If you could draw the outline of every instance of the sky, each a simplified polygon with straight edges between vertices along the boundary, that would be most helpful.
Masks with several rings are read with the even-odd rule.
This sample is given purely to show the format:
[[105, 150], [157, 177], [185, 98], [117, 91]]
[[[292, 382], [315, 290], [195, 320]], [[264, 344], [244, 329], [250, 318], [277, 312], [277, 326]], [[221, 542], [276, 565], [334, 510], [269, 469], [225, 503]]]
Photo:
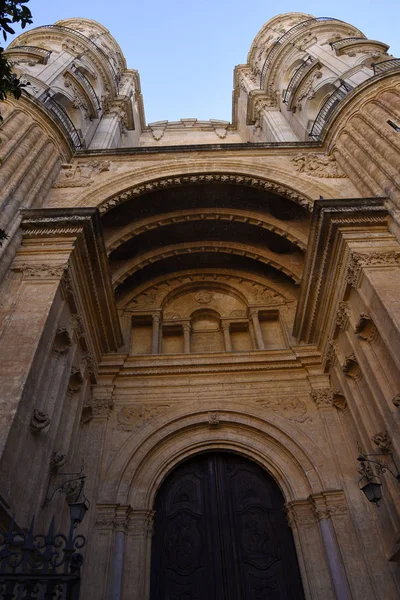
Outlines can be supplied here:
[[269, 2], [265, 0], [203, 0], [199, 1], [187, 0], [72, 0], [65, 1], [30, 0], [28, 5], [33, 15], [33, 25], [26, 28], [53, 23], [62, 18], [83, 17], [96, 20], [108, 28], [121, 47], [129, 68], [137, 69], [140, 75], [147, 123], [166, 119], [172, 121], [186, 118], [231, 120], [232, 104], [233, 70], [235, 65], [245, 63], [253, 39], [266, 21], [280, 13], [303, 12], [318, 16], [330, 16], [349, 22], [363, 31], [366, 36], [389, 44], [392, 55], [400, 57], [400, 0], [337, 0], [328, 4], [313, 0]]

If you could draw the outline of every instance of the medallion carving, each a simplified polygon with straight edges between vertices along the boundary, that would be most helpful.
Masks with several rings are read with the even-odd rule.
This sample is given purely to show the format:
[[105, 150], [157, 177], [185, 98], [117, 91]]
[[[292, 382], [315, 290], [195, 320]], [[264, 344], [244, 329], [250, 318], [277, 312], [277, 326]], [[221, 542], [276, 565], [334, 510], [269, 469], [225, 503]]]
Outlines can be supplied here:
[[203, 291], [199, 291], [195, 296], [195, 301], [199, 304], [208, 304], [213, 301], [214, 296], [211, 292]]

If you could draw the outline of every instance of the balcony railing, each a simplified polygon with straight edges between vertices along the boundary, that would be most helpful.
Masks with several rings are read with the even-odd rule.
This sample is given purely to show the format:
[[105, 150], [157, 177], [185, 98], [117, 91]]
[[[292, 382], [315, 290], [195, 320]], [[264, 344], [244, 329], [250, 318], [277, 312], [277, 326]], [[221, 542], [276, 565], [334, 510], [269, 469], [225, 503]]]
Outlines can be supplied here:
[[63, 107], [50, 96], [46, 96], [42, 99], [41, 99], [44, 105], [61, 125], [67, 134], [70, 141], [73, 146], [76, 150], [83, 148], [83, 144], [80, 136], [72, 121]]
[[320, 110], [314, 122], [311, 130], [309, 136], [315, 140], [319, 140], [323, 133], [329, 120], [337, 106], [353, 88], [347, 83], [345, 81], [341, 81], [341, 85], [327, 98]]
[[362, 40], [362, 41], [366, 41], [366, 37], [348, 37], [350, 38], [346, 38], [335, 41], [330, 43], [331, 48], [336, 50], [340, 48], [345, 46], [350, 43]]
[[24, 53], [36, 56], [40, 58], [45, 65], [52, 51], [39, 47], [35, 46], [22, 45], [18, 45], [5, 50], [3, 54], [10, 54], [15, 53], [20, 54]]
[[308, 19], [297, 24], [282, 35], [275, 43], [272, 47], [267, 55], [261, 72], [260, 81], [260, 88], [263, 89], [267, 72], [271, 64], [275, 57], [278, 53], [283, 43], [287, 41], [291, 38], [295, 36], [302, 29], [307, 27], [314, 22], [324, 21], [328, 21], [332, 20], [336, 21], [338, 20], [330, 17], [318, 17], [316, 18]]
[[77, 66], [73, 64], [70, 70], [73, 74], [78, 80], [84, 88], [88, 94], [92, 101], [94, 108], [101, 111], [101, 105], [97, 95], [89, 79], [85, 75]]
[[300, 81], [303, 77], [307, 70], [316, 62], [313, 58], [309, 56], [296, 70], [290, 80], [284, 96], [283, 102], [286, 104], [290, 104], [290, 102], [295, 92]]
[[400, 68], [400, 59], [398, 58], [393, 58], [395, 59], [391, 59], [378, 63], [372, 63], [371, 66], [372, 66], [374, 71], [374, 75], [377, 75], [387, 71]]
[[97, 52], [99, 52], [108, 64], [112, 72], [116, 87], [117, 91], [119, 87], [119, 80], [120, 78], [114, 67], [114, 66], [104, 50], [89, 38], [80, 32], [71, 28], [65, 26], [57, 25], [46, 25], [35, 28], [35, 30], [42, 29], [49, 29], [69, 32], [85, 40], [85, 42], [92, 46]]

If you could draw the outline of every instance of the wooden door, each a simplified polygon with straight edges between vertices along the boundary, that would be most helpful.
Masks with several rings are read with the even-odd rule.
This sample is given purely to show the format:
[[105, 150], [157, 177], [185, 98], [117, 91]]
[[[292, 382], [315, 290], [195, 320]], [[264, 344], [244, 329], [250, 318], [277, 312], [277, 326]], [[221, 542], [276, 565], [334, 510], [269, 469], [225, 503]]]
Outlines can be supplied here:
[[155, 533], [152, 545], [151, 600], [300, 600], [304, 598], [293, 540], [283, 508], [284, 502], [283, 497], [275, 481], [257, 465], [235, 454], [222, 453], [218, 454], [203, 454], [180, 465], [170, 474], [161, 487], [156, 499]]

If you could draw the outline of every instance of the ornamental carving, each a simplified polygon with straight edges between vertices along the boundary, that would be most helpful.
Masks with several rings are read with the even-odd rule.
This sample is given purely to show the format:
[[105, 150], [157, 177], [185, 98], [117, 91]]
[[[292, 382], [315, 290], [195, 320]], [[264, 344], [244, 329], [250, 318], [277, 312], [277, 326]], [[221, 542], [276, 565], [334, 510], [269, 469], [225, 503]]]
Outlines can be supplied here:
[[286, 301], [284, 297], [278, 293], [270, 289], [264, 288], [265, 289], [258, 288], [253, 296], [253, 302], [257, 304], [268, 305], [273, 305], [285, 303]]
[[354, 332], [359, 338], [371, 344], [375, 342], [377, 338], [378, 332], [377, 328], [369, 315], [365, 313], [361, 313], [355, 327]]
[[30, 428], [34, 433], [38, 433], [42, 431], [48, 427], [50, 423], [50, 419], [48, 414], [40, 410], [35, 408], [33, 411], [30, 422]]
[[50, 461], [50, 471], [53, 473], [57, 471], [57, 470], [65, 465], [67, 459], [67, 455], [59, 451], [55, 451], [52, 455]]
[[333, 156], [328, 156], [324, 154], [310, 153], [302, 153], [292, 158], [292, 162], [296, 171], [303, 174], [319, 178], [342, 178], [346, 177]]
[[108, 419], [114, 407], [114, 402], [112, 398], [105, 398], [97, 397], [92, 399], [84, 405], [82, 412], [81, 423], [89, 422], [92, 418]]
[[357, 287], [362, 267], [379, 266], [395, 266], [400, 264], [400, 251], [393, 250], [385, 253], [373, 252], [369, 254], [351, 253], [348, 265], [348, 269], [346, 277], [346, 282], [353, 287]]
[[159, 414], [164, 412], [172, 405], [168, 404], [149, 404], [126, 405], [122, 407], [117, 414], [118, 429], [126, 431], [131, 431], [139, 429], [147, 424], [148, 422]]
[[60, 265], [38, 265], [18, 264], [12, 267], [13, 271], [22, 273], [24, 279], [60, 279], [64, 273], [68, 268], [68, 264]]
[[335, 389], [328, 387], [330, 388], [325, 388], [313, 390], [310, 393], [312, 399], [317, 407], [317, 408], [328, 407], [334, 407], [340, 410], [344, 410], [347, 406], [347, 402], [344, 396], [339, 390]]
[[335, 324], [339, 329], [344, 330], [346, 329], [348, 322], [348, 321], [350, 314], [350, 310], [348, 302], [344, 301], [340, 301], [342, 302], [339, 302], [338, 308], [335, 319]]
[[75, 164], [63, 164], [58, 178], [53, 187], [55, 188], [76, 187], [86, 187], [92, 185], [96, 181], [92, 178], [100, 173], [111, 170], [110, 169], [111, 162], [107, 160], [100, 160], [96, 161], [86, 162]]
[[195, 296], [195, 301], [199, 304], [206, 304], [210, 303], [213, 299], [214, 295], [210, 292], [204, 291], [199, 291]]
[[121, 193], [106, 201], [99, 208], [100, 212], [103, 213], [137, 196], [161, 189], [183, 185], [190, 185], [200, 183], [211, 183], [216, 182], [248, 186], [272, 192], [295, 202], [307, 209], [311, 211], [313, 207], [313, 202], [312, 200], [285, 186], [268, 181], [259, 178], [246, 175], [232, 174], [217, 174], [193, 175], [172, 177], [155, 180], [150, 182], [137, 185], [126, 192]]
[[76, 393], [81, 389], [84, 379], [83, 377], [80, 369], [76, 367], [72, 369], [68, 385], [68, 393], [72, 395]]
[[345, 361], [342, 367], [342, 371], [347, 377], [351, 378], [355, 381], [359, 381], [362, 376], [362, 372], [359, 365], [356, 357], [354, 353], [345, 357]]
[[326, 366], [330, 366], [334, 361], [336, 357], [337, 353], [337, 344], [335, 340], [333, 338], [329, 337], [327, 341], [327, 343], [324, 354], [324, 361], [326, 364]]
[[387, 430], [385, 430], [375, 434], [371, 439], [379, 449], [381, 452], [386, 453], [390, 453], [392, 449], [392, 441], [389, 434]]
[[219, 412], [217, 411], [212, 411], [208, 413], [208, 420], [209, 426], [211, 429], [220, 427]]
[[267, 409], [277, 413], [288, 419], [297, 423], [303, 423], [309, 420], [310, 418], [307, 412], [307, 406], [305, 402], [297, 397], [291, 398], [269, 398], [256, 403], [266, 409]]
[[55, 336], [53, 344], [53, 351], [56, 356], [63, 354], [68, 351], [72, 344], [71, 337], [67, 328], [63, 327], [58, 329]]
[[397, 395], [393, 397], [392, 402], [395, 407], [399, 409], [400, 409], [400, 394], [397, 394]]
[[183, 317], [177, 313], [173, 312], [166, 312], [163, 317], [165, 321], [170, 320], [179, 320]]

